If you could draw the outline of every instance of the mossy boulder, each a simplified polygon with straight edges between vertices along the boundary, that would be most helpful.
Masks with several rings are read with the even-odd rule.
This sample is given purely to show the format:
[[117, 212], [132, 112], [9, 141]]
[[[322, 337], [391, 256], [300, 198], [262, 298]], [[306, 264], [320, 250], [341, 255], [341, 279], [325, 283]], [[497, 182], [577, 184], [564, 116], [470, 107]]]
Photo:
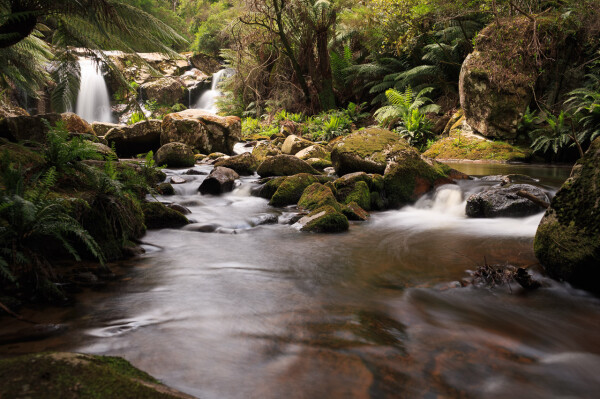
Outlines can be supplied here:
[[7, 161], [7, 164], [13, 163], [17, 165], [21, 165], [24, 169], [34, 169], [41, 168], [46, 162], [43, 156], [39, 152], [20, 144], [13, 143], [0, 139], [0, 158], [3, 162]]
[[117, 155], [111, 148], [104, 144], [97, 142], [91, 142], [93, 143], [89, 143], [105, 158], [112, 157], [117, 157]]
[[115, 123], [102, 122], [98, 122], [96, 121], [91, 124], [92, 129], [95, 135], [99, 137], [104, 136], [113, 128], [123, 126]]
[[184, 86], [184, 82], [178, 78], [167, 76], [148, 82], [141, 85], [141, 89], [143, 94], [144, 99], [154, 100], [158, 103], [170, 106], [182, 102], [185, 93]]
[[313, 158], [322, 159], [326, 159], [330, 158], [330, 152], [322, 145], [315, 144], [310, 146], [303, 149], [295, 154], [295, 156], [301, 159], [306, 160]]
[[220, 166], [229, 168], [235, 171], [240, 175], [252, 175], [256, 170], [258, 166], [258, 162], [252, 154], [248, 153], [244, 153], [239, 155], [230, 157], [230, 158], [218, 160], [215, 164], [214, 163], [215, 167]]
[[148, 229], [178, 228], [189, 224], [188, 219], [181, 213], [173, 209], [168, 208], [163, 204], [159, 202], [147, 202], [142, 205], [142, 209], [144, 213], [144, 223]]
[[83, 119], [73, 113], [51, 113], [47, 114], [42, 114], [33, 116], [25, 115], [0, 119], [0, 138], [4, 138], [14, 142], [27, 140], [39, 142], [45, 142], [48, 127], [44, 121], [47, 121], [51, 126], [55, 126], [59, 122], [64, 123], [65, 127], [70, 133], [94, 136], [91, 126]]
[[261, 186], [257, 188], [257, 189], [253, 191], [253, 195], [270, 200], [273, 196], [279, 187], [283, 182], [286, 178], [284, 175], [279, 177], [274, 177], [262, 179], [260, 180]]
[[239, 175], [232, 169], [221, 166], [216, 166], [204, 180], [199, 187], [198, 191], [204, 195], [207, 194], [218, 195], [232, 191], [235, 185], [235, 180], [239, 178]]
[[104, 137], [111, 147], [114, 144], [117, 154], [122, 158], [132, 157], [138, 154], [145, 153], [151, 151], [155, 152], [160, 148], [161, 120], [144, 120], [129, 126], [120, 125], [109, 130]]
[[332, 167], [332, 162], [326, 159], [314, 158], [310, 158], [306, 160], [308, 164], [317, 170], [322, 171], [328, 168]]
[[398, 134], [385, 129], [375, 128], [368, 128], [349, 135], [337, 141], [332, 149], [331, 156], [331, 160], [337, 174], [341, 176], [349, 173], [358, 172], [374, 173], [383, 174], [388, 160], [388, 156], [392, 146], [397, 145], [400, 141]]
[[169, 143], [159, 148], [155, 155], [155, 160], [158, 165], [166, 165], [170, 167], [190, 167], [195, 165], [195, 158], [192, 149], [184, 143], [174, 142], [173, 143]]
[[300, 199], [305, 189], [312, 184], [320, 181], [316, 176], [306, 173], [301, 173], [292, 176], [286, 177], [281, 183], [271, 198], [269, 204], [273, 206], [284, 206], [296, 204]]
[[566, 181], [553, 198], [538, 228], [534, 242], [535, 255], [551, 277], [567, 281], [575, 285], [600, 294], [600, 147], [600, 138], [597, 138], [592, 144], [583, 158], [578, 161], [572, 170], [570, 178]]
[[188, 398], [192, 397], [165, 386], [146, 373], [134, 367], [124, 359], [117, 357], [87, 355], [74, 353], [55, 352], [27, 355], [0, 359], [0, 377], [2, 381], [0, 388], [0, 398], [29, 398], [33, 399], [52, 398], [95, 398], [99, 399], [120, 398], [126, 399], [143, 398], [165, 399], [170, 398]]
[[281, 154], [281, 150], [270, 142], [265, 141], [257, 144], [255, 148], [253, 149], [252, 154], [256, 159], [260, 163], [261, 163], [268, 158], [274, 156]]
[[266, 160], [261, 163], [256, 172], [262, 177], [281, 176], [292, 176], [300, 173], [317, 174], [321, 174], [319, 172], [304, 161], [292, 155], [277, 155], [266, 159]]
[[282, 145], [281, 150], [282, 153], [288, 155], [294, 155], [304, 149], [309, 147], [313, 145], [311, 141], [301, 138], [293, 134], [287, 136]]
[[429, 191], [436, 186], [443, 184], [454, 183], [448, 177], [451, 168], [441, 163], [421, 157], [415, 149], [405, 149], [404, 151], [396, 153], [394, 160], [388, 163], [383, 178], [385, 197], [388, 207], [395, 207], [416, 201], [421, 196]]
[[307, 232], [328, 233], [336, 233], [348, 230], [349, 226], [348, 219], [342, 213], [331, 206], [325, 205], [315, 210], [308, 215], [300, 219], [298, 222], [301, 231]]
[[157, 190], [159, 194], [167, 196], [168, 195], [174, 195], [175, 191], [173, 187], [170, 183], [165, 182], [157, 185], [156, 190]]
[[340, 206], [330, 188], [320, 183], [313, 183], [305, 189], [298, 203], [298, 207], [310, 211], [312, 211], [326, 205], [330, 206], [338, 211], [341, 210]]
[[511, 184], [513, 185], [498, 187], [492, 187], [482, 192], [473, 194], [467, 199], [466, 210], [466, 216], [475, 218], [514, 217], [523, 217], [533, 215], [544, 211], [541, 207], [528, 199], [518, 196], [518, 192], [522, 190], [527, 192], [533, 195], [541, 201], [548, 202], [549, 198], [543, 190], [535, 186], [524, 184]]
[[206, 153], [221, 152], [227, 154], [233, 154], [233, 145], [241, 140], [241, 123], [240, 118], [233, 116], [228, 116], [224, 117], [215, 115], [203, 110], [193, 109], [183, 111], [169, 114], [163, 119], [161, 139], [161, 144], [165, 144], [171, 142], [182, 142], [189, 145], [201, 153]]

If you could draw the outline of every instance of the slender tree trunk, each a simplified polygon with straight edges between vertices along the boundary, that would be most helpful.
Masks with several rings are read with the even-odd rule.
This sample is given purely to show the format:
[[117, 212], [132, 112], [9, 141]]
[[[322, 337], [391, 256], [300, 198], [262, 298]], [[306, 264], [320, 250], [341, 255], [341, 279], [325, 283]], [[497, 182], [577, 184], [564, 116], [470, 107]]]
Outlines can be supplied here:
[[329, 28], [326, 28], [317, 33], [317, 51], [319, 68], [318, 69], [320, 85], [320, 90], [319, 97], [322, 110], [326, 111], [335, 108], [335, 96], [333, 88], [333, 79], [329, 53], [328, 44], [329, 34], [328, 36]]

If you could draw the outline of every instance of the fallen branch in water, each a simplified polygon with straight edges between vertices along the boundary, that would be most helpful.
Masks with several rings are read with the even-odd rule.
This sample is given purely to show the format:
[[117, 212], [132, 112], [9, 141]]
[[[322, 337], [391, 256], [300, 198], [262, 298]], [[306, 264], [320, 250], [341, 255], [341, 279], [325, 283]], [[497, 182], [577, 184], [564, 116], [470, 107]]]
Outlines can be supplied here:
[[532, 194], [524, 190], [519, 190], [517, 193], [518, 196], [529, 200], [539, 206], [547, 210], [550, 206], [550, 204], [538, 198]]
[[26, 322], [32, 324], [39, 324], [39, 323], [26, 319], [14, 312], [9, 308], [1, 302], [0, 303], [0, 309], [4, 310], [7, 314], [21, 321]]

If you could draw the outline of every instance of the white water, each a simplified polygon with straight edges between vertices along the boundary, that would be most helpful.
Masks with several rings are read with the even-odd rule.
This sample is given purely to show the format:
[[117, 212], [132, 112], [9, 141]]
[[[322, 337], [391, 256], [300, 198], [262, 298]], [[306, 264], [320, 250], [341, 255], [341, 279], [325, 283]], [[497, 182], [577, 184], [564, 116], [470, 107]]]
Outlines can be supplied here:
[[114, 122], [110, 104], [110, 99], [106, 83], [98, 65], [94, 60], [84, 58], [79, 60], [81, 72], [81, 82], [76, 104], [76, 113], [81, 117], [90, 123], [95, 121], [102, 122]]
[[192, 108], [204, 110], [214, 113], [216, 113], [218, 110], [216, 106], [216, 101], [222, 94], [219, 89], [219, 85], [222, 80], [229, 77], [233, 74], [233, 70], [229, 69], [224, 69], [219, 71], [212, 76], [212, 82], [211, 89], [204, 92], [196, 103]]

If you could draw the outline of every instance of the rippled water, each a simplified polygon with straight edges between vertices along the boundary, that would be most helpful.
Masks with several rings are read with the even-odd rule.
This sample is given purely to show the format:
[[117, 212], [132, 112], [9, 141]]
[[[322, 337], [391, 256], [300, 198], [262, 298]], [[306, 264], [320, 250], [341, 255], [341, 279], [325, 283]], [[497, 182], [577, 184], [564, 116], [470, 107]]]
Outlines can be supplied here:
[[[443, 186], [411, 207], [374, 214], [367, 223], [353, 223], [348, 233], [332, 235], [304, 234], [285, 224], [253, 226], [273, 213], [282, 221], [291, 210], [270, 208], [265, 200], [248, 196], [254, 180], [246, 177], [234, 192], [221, 197], [201, 196], [195, 192], [204, 176], [185, 176], [190, 182], [176, 186], [178, 196], [163, 198], [189, 207], [194, 224], [185, 229], [152, 231], [145, 238], [147, 254], [122, 266], [128, 271], [126, 281], [111, 285], [107, 290], [83, 294], [74, 308], [28, 315], [69, 325], [66, 333], [48, 340], [0, 347], [1, 354], [53, 349], [122, 356], [169, 385], [202, 398], [335, 398], [458, 397], [503, 398], [596, 397], [600, 384], [597, 372], [600, 368], [600, 301], [595, 297], [543, 277], [538, 273], [531, 243], [541, 215], [520, 219], [471, 220], [464, 217], [465, 196], [493, 183], [478, 181], [463, 182], [458, 186]], [[525, 294], [515, 285], [491, 289], [460, 286], [458, 282], [486, 258], [487, 262], [529, 266], [547, 287]], [[528, 167], [525, 171], [503, 165], [501, 172], [478, 166], [477, 175], [517, 172], [532, 175], [552, 194], [568, 173], [568, 169]], [[216, 224], [213, 234], [194, 231], [207, 224]]]

